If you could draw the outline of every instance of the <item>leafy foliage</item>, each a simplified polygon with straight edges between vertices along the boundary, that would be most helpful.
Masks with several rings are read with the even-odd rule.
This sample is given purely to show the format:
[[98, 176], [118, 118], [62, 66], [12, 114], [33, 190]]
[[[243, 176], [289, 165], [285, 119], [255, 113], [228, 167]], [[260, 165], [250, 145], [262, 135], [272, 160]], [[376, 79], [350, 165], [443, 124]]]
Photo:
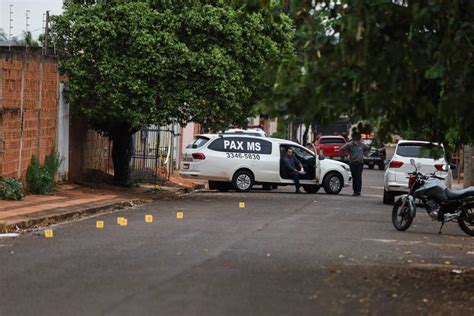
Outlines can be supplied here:
[[225, 1], [209, 0], [183, 2], [162, 0], [138, 1], [79, 1], [67, 0], [63, 15], [54, 18], [53, 34], [58, 48], [61, 52], [61, 69], [69, 76], [68, 100], [76, 112], [85, 117], [94, 129], [111, 138], [114, 143], [114, 166], [116, 179], [122, 183], [127, 181], [129, 156], [127, 148], [130, 135], [149, 124], [167, 123], [174, 119], [183, 124], [193, 121], [214, 129], [226, 127], [230, 124], [245, 125], [253, 105], [266, 96], [271, 90], [275, 79], [268, 66], [293, 53], [291, 21], [285, 14], [271, 15], [264, 11], [250, 11]]
[[474, 3], [470, 1], [400, 1], [382, 0], [360, 1], [351, 0], [331, 1], [313, 1], [294, 0], [283, 2], [281, 9], [290, 12], [296, 28], [296, 44], [299, 55], [283, 64], [274, 90], [275, 99], [270, 105], [271, 111], [288, 112], [304, 117], [308, 121], [329, 122], [342, 114], [348, 114], [355, 120], [366, 119], [379, 122], [379, 131], [387, 135], [393, 132], [403, 133], [408, 131], [428, 140], [435, 140], [457, 145], [474, 141], [474, 129], [469, 127], [474, 120], [473, 104], [474, 100]]
[[28, 189], [30, 193], [37, 194], [51, 194], [56, 186], [55, 176], [57, 172], [61, 162], [58, 153], [54, 152], [45, 157], [45, 162], [43, 166], [41, 166], [38, 160], [35, 156], [32, 156], [30, 163], [27, 170], [26, 179]]
[[8, 178], [4, 180], [2, 179], [0, 182], [0, 199], [5, 200], [22, 200], [24, 197], [23, 187], [21, 182], [13, 178]]

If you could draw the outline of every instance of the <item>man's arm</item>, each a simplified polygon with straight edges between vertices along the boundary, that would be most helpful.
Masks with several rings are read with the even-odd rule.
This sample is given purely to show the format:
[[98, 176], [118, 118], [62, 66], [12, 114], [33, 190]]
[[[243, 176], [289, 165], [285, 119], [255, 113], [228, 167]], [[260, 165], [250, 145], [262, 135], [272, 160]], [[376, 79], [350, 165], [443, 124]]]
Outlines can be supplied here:
[[292, 171], [293, 169], [291, 165], [290, 164], [289, 158], [285, 157], [282, 158], [285, 168], [289, 171]]
[[347, 149], [348, 150], [351, 143], [349, 142], [348, 142], [339, 149], [339, 152], [344, 153], [346, 153]]
[[366, 155], [370, 152], [370, 147], [366, 144], [363, 143], [363, 154]]

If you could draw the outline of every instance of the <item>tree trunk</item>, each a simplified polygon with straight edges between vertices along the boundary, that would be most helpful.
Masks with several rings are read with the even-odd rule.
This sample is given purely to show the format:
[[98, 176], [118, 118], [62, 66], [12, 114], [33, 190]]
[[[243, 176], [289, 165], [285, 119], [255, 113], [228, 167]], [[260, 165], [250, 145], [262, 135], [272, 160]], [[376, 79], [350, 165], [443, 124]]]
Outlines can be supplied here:
[[466, 145], [465, 147], [464, 145], [464, 188], [474, 185], [474, 175], [473, 164], [473, 160], [472, 158], [474, 154], [473, 149], [473, 147], [469, 145], [470, 146]]
[[130, 165], [132, 149], [131, 147], [132, 141], [132, 136], [128, 129], [123, 129], [116, 132], [112, 135], [113, 148], [112, 149], [112, 156], [114, 168], [114, 180], [117, 185], [126, 186], [130, 186]]

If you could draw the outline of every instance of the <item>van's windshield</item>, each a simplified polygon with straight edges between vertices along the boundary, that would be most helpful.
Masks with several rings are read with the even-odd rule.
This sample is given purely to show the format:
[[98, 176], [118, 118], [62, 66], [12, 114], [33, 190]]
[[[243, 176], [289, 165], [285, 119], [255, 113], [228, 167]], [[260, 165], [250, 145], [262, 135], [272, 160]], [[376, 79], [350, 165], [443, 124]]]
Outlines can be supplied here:
[[195, 138], [192, 143], [186, 146], [186, 148], [199, 148], [206, 144], [209, 140], [209, 138], [201, 136], [199, 136]]

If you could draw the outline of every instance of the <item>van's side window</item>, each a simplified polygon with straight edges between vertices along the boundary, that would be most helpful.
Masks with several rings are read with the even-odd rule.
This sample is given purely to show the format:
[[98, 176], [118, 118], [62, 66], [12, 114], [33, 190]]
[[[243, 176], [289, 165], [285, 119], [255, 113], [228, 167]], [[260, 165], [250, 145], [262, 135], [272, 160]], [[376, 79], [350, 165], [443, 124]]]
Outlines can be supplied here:
[[242, 153], [246, 153], [263, 154], [270, 155], [272, 152], [272, 143], [268, 141], [256, 138], [238, 137], [221, 137], [223, 138], [218, 138], [211, 143], [208, 148], [212, 150], [224, 152]]

